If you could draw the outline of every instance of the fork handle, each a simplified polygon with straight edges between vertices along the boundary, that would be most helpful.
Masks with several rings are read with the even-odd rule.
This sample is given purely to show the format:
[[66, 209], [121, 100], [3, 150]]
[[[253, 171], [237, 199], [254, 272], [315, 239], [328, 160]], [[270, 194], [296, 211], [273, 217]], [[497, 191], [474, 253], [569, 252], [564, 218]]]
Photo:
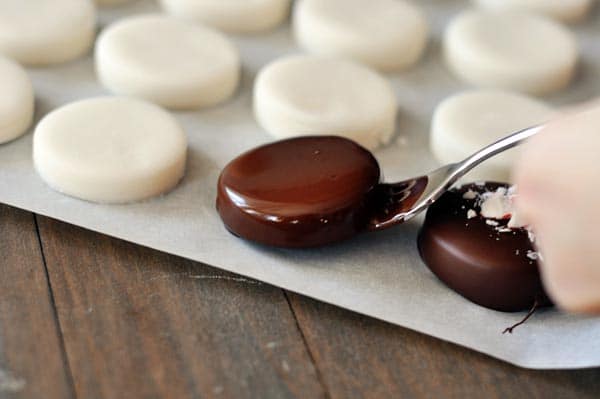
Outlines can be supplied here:
[[538, 133], [544, 128], [544, 124], [531, 127], [527, 128], [510, 135], [491, 144], [475, 153], [464, 160], [456, 164], [456, 168], [452, 176], [454, 183], [475, 167], [486, 160], [509, 149], [517, 146]]
[[422, 176], [414, 179], [397, 183], [387, 184], [383, 183], [378, 186], [375, 195], [377, 206], [377, 211], [372, 217], [368, 226], [368, 230], [381, 230], [406, 221], [422, 211], [439, 198], [442, 194], [467, 173], [482, 162], [500, 153], [516, 146], [538, 133], [544, 127], [540, 125], [524, 129], [508, 136], [484, 148], [461, 162], [444, 166], [426, 176]]

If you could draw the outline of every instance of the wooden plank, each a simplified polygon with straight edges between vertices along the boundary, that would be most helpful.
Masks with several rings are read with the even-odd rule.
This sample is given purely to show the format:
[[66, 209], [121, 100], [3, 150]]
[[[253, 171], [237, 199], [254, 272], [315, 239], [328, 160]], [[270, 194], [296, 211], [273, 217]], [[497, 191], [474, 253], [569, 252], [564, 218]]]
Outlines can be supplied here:
[[77, 394], [81, 398], [145, 397], [190, 398], [194, 397], [267, 398], [306, 397], [317, 398], [326, 396], [283, 292], [279, 289], [219, 271], [203, 265], [127, 243], [39, 216], [39, 224], [47, 267], [52, 285], [60, 324]]
[[4, 205], [0, 205], [0, 393], [0, 398], [68, 398], [73, 396], [57, 323], [51, 297], [33, 215]]
[[395, 398], [399, 397], [448, 398], [478, 397], [493, 398], [520, 397], [545, 398], [598, 398], [600, 391], [600, 369], [572, 371], [536, 371], [520, 369], [478, 353], [430, 337], [293, 294], [288, 294], [295, 314], [325, 384], [333, 398]]

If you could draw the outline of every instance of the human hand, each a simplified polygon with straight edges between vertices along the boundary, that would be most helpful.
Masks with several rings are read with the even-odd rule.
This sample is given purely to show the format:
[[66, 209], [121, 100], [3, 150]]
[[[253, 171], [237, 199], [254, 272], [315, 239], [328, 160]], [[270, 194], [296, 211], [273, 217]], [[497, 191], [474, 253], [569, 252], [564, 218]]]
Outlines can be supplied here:
[[549, 123], [547, 127], [525, 145], [514, 170], [514, 180], [518, 188], [516, 203], [519, 214], [529, 223], [536, 236], [536, 242], [543, 256], [541, 267], [542, 278], [549, 294], [558, 305], [568, 310], [582, 312], [600, 312], [600, 102], [568, 115]]

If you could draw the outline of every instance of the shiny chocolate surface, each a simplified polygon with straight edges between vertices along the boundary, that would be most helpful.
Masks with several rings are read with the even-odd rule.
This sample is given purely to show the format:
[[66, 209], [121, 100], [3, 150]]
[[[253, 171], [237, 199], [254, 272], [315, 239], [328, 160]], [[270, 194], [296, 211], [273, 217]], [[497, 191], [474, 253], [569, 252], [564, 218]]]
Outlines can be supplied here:
[[[438, 278], [451, 288], [469, 300], [487, 308], [503, 311], [520, 311], [530, 309], [536, 300], [541, 307], [550, 303], [541, 283], [536, 250], [525, 228], [507, 229], [508, 219], [494, 220], [487, 219], [480, 215], [480, 207], [477, 198], [463, 198], [463, 194], [469, 190], [479, 193], [494, 191], [501, 186], [509, 187], [499, 183], [487, 183], [485, 185], [471, 184], [447, 192], [435, 203], [428, 210], [425, 221], [418, 238], [419, 251], [425, 263]], [[476, 216], [468, 218], [469, 209], [476, 212]]]
[[377, 189], [380, 179], [380, 170], [377, 162], [371, 153], [354, 142], [343, 138], [326, 136], [293, 138], [266, 145], [250, 151], [237, 158], [224, 168], [218, 183], [217, 209], [226, 227], [234, 234], [249, 240], [268, 245], [286, 247], [309, 247], [323, 245], [343, 240], [367, 229], [373, 209], [378, 202]]

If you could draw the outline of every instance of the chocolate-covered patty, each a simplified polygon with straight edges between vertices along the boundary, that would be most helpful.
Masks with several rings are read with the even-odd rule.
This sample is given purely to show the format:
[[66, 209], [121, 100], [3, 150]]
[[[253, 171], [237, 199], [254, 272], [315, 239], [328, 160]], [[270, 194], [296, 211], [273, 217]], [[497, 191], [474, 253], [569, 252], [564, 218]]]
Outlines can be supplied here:
[[531, 233], [524, 227], [508, 228], [510, 215], [496, 219], [486, 218], [481, 215], [482, 194], [495, 192], [500, 186], [508, 190], [508, 185], [495, 183], [468, 185], [448, 191], [434, 204], [429, 208], [425, 221], [418, 238], [419, 251], [425, 263], [438, 278], [464, 297], [482, 306], [501, 311], [519, 311], [529, 309], [536, 301], [539, 306], [550, 305], [542, 285], [538, 267], [539, 254], [534, 247]]
[[218, 183], [217, 209], [226, 227], [233, 233], [244, 238], [267, 245], [290, 247], [307, 247], [327, 244], [348, 238], [366, 229], [372, 213], [371, 207], [380, 178], [380, 170], [377, 162], [370, 152], [350, 140], [338, 137], [302, 137], [272, 143], [247, 152], [234, 160], [223, 170]]

